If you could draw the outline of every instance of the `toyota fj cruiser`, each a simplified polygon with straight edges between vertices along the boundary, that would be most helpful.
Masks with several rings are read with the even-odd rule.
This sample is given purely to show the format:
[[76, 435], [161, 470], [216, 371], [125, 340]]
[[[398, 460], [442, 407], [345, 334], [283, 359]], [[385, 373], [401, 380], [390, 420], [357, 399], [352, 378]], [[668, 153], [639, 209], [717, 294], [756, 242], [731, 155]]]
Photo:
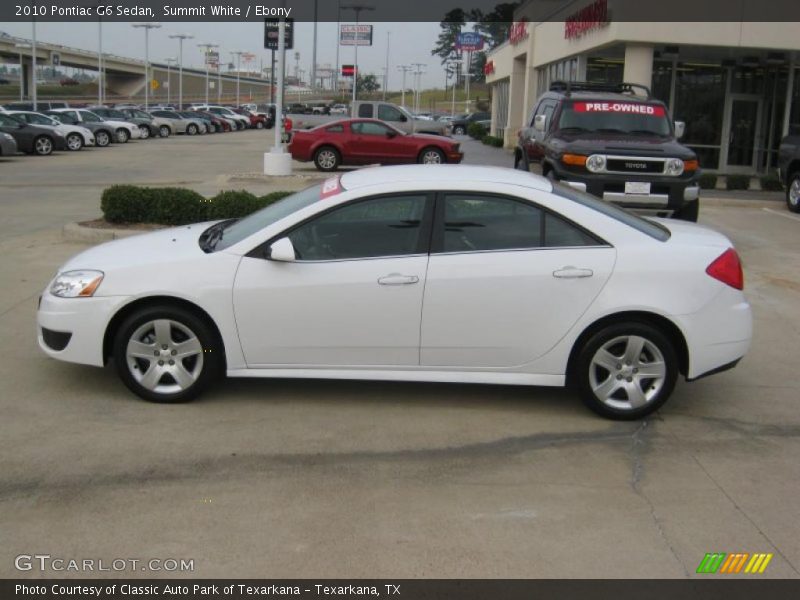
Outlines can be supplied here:
[[539, 164], [543, 175], [638, 212], [655, 216], [670, 216], [689, 221], [697, 221], [699, 209], [699, 166], [696, 154], [676, 141], [683, 135], [684, 123], [671, 121], [666, 105], [652, 97], [648, 88], [634, 84], [599, 84], [579, 82], [554, 82], [534, 107], [526, 128], [520, 131], [518, 144], [515, 150], [515, 169], [529, 170], [533, 164]]

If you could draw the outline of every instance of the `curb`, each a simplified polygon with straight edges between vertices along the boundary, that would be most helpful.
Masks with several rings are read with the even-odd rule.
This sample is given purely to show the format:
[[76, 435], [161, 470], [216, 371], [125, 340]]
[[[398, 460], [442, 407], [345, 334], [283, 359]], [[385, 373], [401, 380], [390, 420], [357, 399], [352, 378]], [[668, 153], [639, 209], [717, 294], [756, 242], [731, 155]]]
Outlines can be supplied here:
[[701, 189], [700, 200], [701, 211], [703, 205], [709, 206], [720, 207], [758, 208], [770, 207], [783, 204], [780, 200], [770, 199], [741, 199], [721, 197], [717, 196], [707, 197], [703, 195]]
[[77, 223], [66, 223], [62, 229], [62, 239], [66, 241], [76, 242], [99, 243], [130, 237], [149, 232], [149, 230], [106, 229], [86, 227]]

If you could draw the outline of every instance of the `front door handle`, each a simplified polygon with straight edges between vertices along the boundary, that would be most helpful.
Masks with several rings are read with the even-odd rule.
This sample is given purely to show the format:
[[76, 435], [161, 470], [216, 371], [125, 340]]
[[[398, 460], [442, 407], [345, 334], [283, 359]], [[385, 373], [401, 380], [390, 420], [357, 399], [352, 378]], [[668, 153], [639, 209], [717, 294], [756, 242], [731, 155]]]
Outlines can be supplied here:
[[397, 273], [393, 273], [378, 279], [378, 284], [391, 286], [415, 284], [419, 282], [419, 276], [408, 276]]
[[593, 271], [590, 269], [577, 268], [575, 267], [569, 266], [553, 272], [553, 276], [557, 278], [567, 279], [586, 278], [593, 276]]

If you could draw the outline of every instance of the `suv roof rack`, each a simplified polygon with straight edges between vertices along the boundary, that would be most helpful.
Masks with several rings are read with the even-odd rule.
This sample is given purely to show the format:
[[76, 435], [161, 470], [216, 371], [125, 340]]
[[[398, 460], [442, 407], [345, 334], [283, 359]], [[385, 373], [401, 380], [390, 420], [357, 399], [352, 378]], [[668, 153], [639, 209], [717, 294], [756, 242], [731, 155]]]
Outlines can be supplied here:
[[643, 85], [631, 83], [610, 83], [596, 82], [574, 81], [559, 81], [551, 82], [550, 91], [563, 92], [566, 96], [570, 96], [572, 92], [577, 92], [582, 91], [617, 93], [622, 94], [626, 93], [636, 95], [636, 90], [642, 90], [648, 99], [652, 99], [652, 94], [649, 88]]

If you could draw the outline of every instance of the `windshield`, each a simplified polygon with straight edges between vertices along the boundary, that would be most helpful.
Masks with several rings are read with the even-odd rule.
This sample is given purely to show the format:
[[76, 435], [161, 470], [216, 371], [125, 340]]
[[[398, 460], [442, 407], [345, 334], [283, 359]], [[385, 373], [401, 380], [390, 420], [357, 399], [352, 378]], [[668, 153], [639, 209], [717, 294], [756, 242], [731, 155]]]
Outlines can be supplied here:
[[232, 246], [259, 231], [294, 213], [319, 201], [322, 195], [322, 184], [318, 184], [286, 197], [234, 223], [225, 229], [223, 236], [213, 249], [218, 251]]
[[664, 106], [660, 104], [651, 104], [627, 101], [615, 102], [607, 102], [603, 101], [591, 102], [576, 101], [571, 103], [566, 103], [561, 112], [558, 124], [559, 130], [573, 130], [581, 132], [644, 134], [663, 136], [671, 135], [671, 124]]
[[94, 113], [85, 110], [80, 112], [83, 121], [93, 123], [97, 123], [102, 122], [102, 119]]
[[19, 126], [23, 122], [10, 115], [1, 113], [0, 114], [0, 125], [14, 127]]

